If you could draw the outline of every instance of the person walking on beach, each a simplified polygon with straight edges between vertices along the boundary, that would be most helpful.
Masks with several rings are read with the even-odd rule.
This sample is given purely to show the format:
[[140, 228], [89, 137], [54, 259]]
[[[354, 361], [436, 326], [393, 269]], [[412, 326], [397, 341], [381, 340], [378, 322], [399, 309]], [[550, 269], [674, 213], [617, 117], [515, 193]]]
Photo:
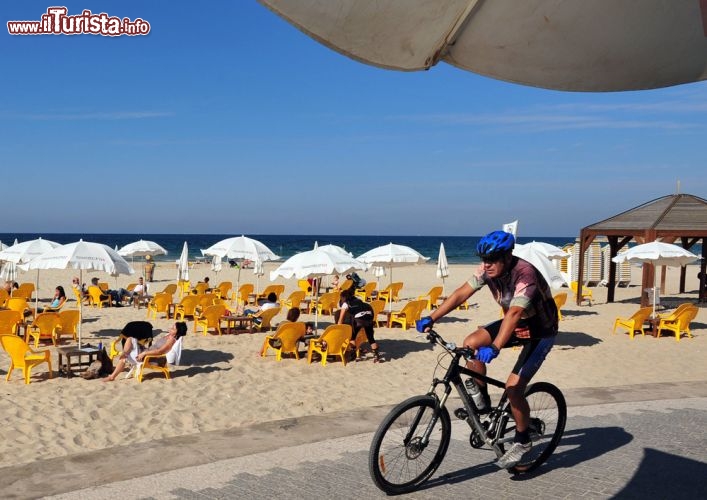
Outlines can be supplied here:
[[[476, 349], [476, 359], [468, 362], [466, 367], [482, 374], [486, 373], [486, 365], [497, 357], [501, 348], [513, 346], [522, 346], [516, 363], [507, 379], [506, 388], [516, 426], [514, 442], [497, 462], [498, 467], [509, 469], [516, 465], [532, 447], [528, 430], [530, 409], [524, 395], [528, 383], [540, 367], [553, 345], [558, 331], [558, 315], [550, 288], [540, 273], [528, 262], [512, 255], [515, 239], [512, 234], [501, 231], [494, 231], [481, 238], [476, 247], [477, 253], [482, 261], [471, 278], [454, 291], [431, 315], [416, 321], [416, 328], [421, 334], [432, 328], [434, 323], [456, 308], [484, 286], [488, 286], [494, 297], [503, 310], [504, 318], [482, 326], [465, 338], [464, 346]], [[482, 411], [490, 410], [490, 401], [485, 383], [477, 381], [485, 400]]]
[[373, 310], [370, 304], [367, 303], [355, 296], [354, 287], [350, 287], [340, 292], [340, 309], [338, 312], [338, 317], [337, 324], [342, 324], [348, 319], [352, 327], [352, 342], [356, 337], [359, 330], [364, 329], [369, 344], [373, 353], [375, 363], [385, 361], [379, 352], [379, 346], [374, 337], [373, 316]]

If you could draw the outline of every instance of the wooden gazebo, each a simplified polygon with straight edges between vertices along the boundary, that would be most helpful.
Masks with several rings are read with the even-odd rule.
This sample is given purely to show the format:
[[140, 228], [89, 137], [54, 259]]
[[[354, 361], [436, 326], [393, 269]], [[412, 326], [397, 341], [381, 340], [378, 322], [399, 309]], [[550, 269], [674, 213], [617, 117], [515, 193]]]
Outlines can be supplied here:
[[[705, 242], [707, 238], [707, 200], [693, 195], [685, 194], [676, 194], [662, 197], [581, 229], [579, 239], [580, 244], [578, 278], [577, 304], [579, 305], [583, 280], [584, 255], [589, 246], [596, 237], [602, 235], [607, 237], [610, 248], [610, 261], [607, 301], [613, 303], [616, 283], [616, 264], [612, 259], [616, 256], [618, 251], [633, 239], [639, 244], [658, 240], [669, 243], [679, 244], [688, 250], [701, 240], [702, 247], [701, 274], [699, 290], [699, 302], [705, 301], [705, 273], [707, 249]], [[652, 287], [654, 282], [654, 266], [644, 264], [641, 290]], [[680, 293], [685, 292], [685, 267], [682, 267], [680, 277]], [[642, 293], [642, 306], [648, 305], [646, 296]], [[663, 272], [661, 288], [665, 288]]]

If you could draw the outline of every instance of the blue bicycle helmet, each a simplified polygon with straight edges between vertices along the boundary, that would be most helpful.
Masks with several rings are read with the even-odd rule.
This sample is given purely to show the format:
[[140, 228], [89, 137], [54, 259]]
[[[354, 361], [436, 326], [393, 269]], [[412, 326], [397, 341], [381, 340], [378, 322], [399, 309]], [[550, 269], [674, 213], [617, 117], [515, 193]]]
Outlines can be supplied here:
[[513, 250], [515, 242], [514, 236], [510, 233], [502, 231], [494, 231], [482, 237], [477, 244], [476, 248], [478, 256], [483, 259], [495, 259], [500, 257], [504, 254]]

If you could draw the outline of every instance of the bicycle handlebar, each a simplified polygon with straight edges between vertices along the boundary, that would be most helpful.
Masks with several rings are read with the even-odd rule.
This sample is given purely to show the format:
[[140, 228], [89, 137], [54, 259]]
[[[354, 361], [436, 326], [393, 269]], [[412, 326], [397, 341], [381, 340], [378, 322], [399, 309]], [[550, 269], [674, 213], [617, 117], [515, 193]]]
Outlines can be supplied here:
[[436, 332], [430, 329], [427, 333], [427, 339], [430, 343], [439, 345], [449, 352], [455, 354], [461, 354], [465, 359], [470, 360], [475, 359], [475, 352], [473, 348], [462, 346], [458, 347], [452, 342], [448, 342], [444, 339]]

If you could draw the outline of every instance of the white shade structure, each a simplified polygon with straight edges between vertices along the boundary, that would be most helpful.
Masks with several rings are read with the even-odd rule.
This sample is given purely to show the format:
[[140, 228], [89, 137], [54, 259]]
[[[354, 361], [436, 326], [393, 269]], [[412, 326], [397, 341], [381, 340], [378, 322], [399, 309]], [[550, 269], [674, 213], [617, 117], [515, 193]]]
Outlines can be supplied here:
[[[300, 279], [315, 278], [336, 274], [345, 274], [354, 271], [358, 271], [365, 270], [368, 266], [345, 253], [334, 251], [328, 251], [321, 248], [317, 248], [312, 250], [296, 254], [285, 261], [276, 269], [270, 272], [270, 280], [273, 281], [280, 277], [287, 279], [294, 278]], [[315, 313], [315, 329], [318, 322], [318, 314]]]
[[[679, 246], [657, 241], [647, 243], [635, 246], [626, 251], [615, 256], [612, 260], [617, 263], [629, 262], [634, 263], [649, 263], [655, 266], [659, 265], [680, 267], [691, 263], [699, 259], [698, 256]], [[654, 273], [653, 308], [653, 317], [655, 317], [656, 297], [656, 273]]]
[[[55, 247], [25, 264], [19, 266], [24, 269], [77, 269], [81, 275], [84, 270], [95, 271], [102, 271], [112, 275], [127, 274], [134, 274], [134, 271], [127, 261], [113, 249], [105, 244], [80, 241]], [[79, 347], [81, 347], [82, 338], [81, 319], [79, 323], [78, 336]], [[82, 318], [82, 300], [79, 300], [80, 315]]]

